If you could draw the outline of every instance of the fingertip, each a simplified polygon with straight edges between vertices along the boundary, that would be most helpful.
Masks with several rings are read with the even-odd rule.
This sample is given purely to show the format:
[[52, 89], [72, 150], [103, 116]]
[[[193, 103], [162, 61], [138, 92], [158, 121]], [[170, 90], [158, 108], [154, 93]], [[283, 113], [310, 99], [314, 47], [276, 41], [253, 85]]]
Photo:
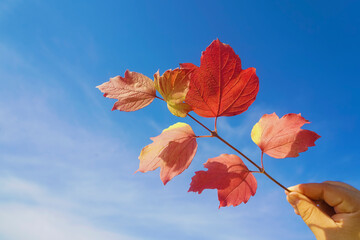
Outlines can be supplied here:
[[289, 203], [293, 206], [296, 206], [300, 198], [299, 194], [295, 192], [292, 192], [288, 194], [287, 199]]
[[289, 187], [287, 188], [292, 192], [299, 192], [299, 188], [300, 184], [296, 185]]
[[294, 209], [294, 213], [298, 215], [300, 215], [296, 205], [298, 201], [297, 194], [292, 192], [293, 193], [288, 193], [286, 198], [287, 200]]
[[294, 212], [295, 214], [300, 216], [299, 212], [296, 207], [295, 209], [294, 207]]

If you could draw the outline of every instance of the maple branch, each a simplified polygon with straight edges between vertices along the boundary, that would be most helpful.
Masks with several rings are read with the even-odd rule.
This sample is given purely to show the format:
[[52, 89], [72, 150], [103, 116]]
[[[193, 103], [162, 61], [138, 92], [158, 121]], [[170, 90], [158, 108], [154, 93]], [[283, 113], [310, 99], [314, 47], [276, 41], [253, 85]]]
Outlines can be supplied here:
[[243, 153], [228, 142], [217, 134], [217, 132], [213, 131], [212, 131], [199, 121], [188, 113], [187, 115], [203, 127], [211, 133], [211, 136], [218, 138], [221, 141], [236, 152], [242, 156], [251, 163], [257, 168], [259, 169], [259, 173], [263, 173], [264, 174], [271, 180], [286, 191], [289, 192], [291, 191], [289, 190], [284, 186], [272, 177], [265, 171], [265, 169], [259, 166], [253, 161], [244, 154]]
[[260, 171], [264, 170], [253, 161], [244, 154], [239, 150], [233, 146], [224, 139], [217, 134], [218, 133], [213, 133], [213, 135], [219, 139], [221, 141], [231, 148], [242, 156], [256, 167], [260, 170], [258, 171]]
[[207, 130], [211, 133], [213, 133], [213, 131], [212, 131], [199, 121], [188, 113], [187, 112], [187, 116], [188, 116], [194, 120], [196, 122]]
[[276, 180], [272, 177], [264, 170], [263, 173], [264, 174], [270, 179], [286, 191], [288, 192], [292, 192], [291, 191]]

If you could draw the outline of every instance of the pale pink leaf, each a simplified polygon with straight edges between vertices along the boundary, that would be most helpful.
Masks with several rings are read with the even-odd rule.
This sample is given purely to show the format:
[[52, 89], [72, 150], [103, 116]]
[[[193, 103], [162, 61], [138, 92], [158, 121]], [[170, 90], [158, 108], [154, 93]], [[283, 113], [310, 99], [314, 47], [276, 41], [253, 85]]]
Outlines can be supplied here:
[[166, 129], [158, 136], [150, 138], [153, 142], [142, 149], [139, 158], [140, 162], [138, 171], [143, 172], [152, 171], [159, 167], [161, 168], [160, 173], [160, 177], [164, 185], [174, 177], [182, 173], [186, 169], [187, 169], [195, 155], [197, 147], [196, 137], [192, 129], [188, 124], [179, 122]]
[[145, 107], [151, 103], [156, 96], [156, 92], [155, 88], [154, 83], [151, 79], [140, 73], [134, 72], [127, 70], [124, 77], [118, 76], [109, 79], [111, 80], [96, 87], [104, 93], [104, 97], [116, 99], [118, 100], [113, 106], [112, 110], [117, 110], [129, 112], [138, 110]]

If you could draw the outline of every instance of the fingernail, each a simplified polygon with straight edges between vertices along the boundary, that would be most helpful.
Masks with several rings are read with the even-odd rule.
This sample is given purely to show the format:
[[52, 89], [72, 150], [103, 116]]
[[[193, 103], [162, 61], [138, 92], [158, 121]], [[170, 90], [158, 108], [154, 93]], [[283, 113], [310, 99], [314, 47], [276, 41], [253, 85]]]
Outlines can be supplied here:
[[299, 200], [298, 194], [294, 193], [289, 193], [288, 196], [288, 201], [291, 205], [296, 206]]
[[296, 185], [294, 186], [289, 187], [287, 188], [291, 191], [295, 191], [298, 190], [298, 185]]

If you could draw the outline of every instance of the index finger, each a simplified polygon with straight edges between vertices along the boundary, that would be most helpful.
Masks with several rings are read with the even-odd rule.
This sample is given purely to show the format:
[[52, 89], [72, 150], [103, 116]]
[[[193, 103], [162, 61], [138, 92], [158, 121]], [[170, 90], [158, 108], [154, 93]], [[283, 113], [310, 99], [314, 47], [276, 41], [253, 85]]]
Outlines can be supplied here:
[[340, 185], [337, 185], [324, 182], [326, 183], [314, 183], [302, 184], [294, 186], [289, 188], [289, 190], [301, 193], [309, 198], [313, 200], [322, 200], [326, 202], [329, 206], [333, 207], [336, 213], [350, 213], [355, 212], [360, 210], [360, 193], [357, 189], [353, 190], [344, 187]]

